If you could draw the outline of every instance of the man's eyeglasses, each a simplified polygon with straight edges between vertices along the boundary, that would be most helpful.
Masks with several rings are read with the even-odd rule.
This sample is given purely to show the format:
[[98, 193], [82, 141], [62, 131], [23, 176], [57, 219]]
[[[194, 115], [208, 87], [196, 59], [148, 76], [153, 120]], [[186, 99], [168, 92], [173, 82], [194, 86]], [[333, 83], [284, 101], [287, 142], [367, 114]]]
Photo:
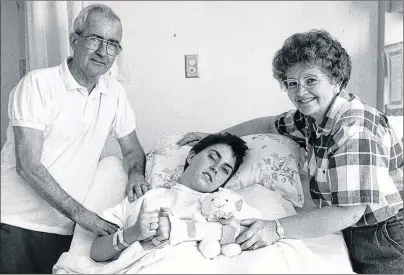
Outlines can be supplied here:
[[315, 90], [318, 84], [319, 80], [319, 76], [322, 76], [326, 74], [319, 74], [317, 75], [307, 75], [300, 78], [300, 80], [292, 79], [292, 78], [282, 81], [281, 86], [283, 91], [290, 93], [295, 93], [298, 91], [299, 85], [303, 86], [306, 90], [310, 92]]
[[112, 42], [96, 37], [92, 36], [88, 37], [82, 36], [81, 34], [75, 33], [81, 37], [85, 38], [85, 47], [92, 50], [98, 50], [104, 43], [106, 46], [106, 50], [109, 55], [114, 56], [118, 55], [122, 49], [122, 48], [118, 43]]

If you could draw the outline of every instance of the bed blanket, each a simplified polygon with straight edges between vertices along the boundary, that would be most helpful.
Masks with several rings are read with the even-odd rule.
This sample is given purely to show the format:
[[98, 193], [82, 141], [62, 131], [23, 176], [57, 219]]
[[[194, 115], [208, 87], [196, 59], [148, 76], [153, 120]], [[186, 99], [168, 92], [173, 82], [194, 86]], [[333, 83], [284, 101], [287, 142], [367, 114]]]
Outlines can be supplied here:
[[305, 273], [309, 274], [320, 273], [330, 273], [329, 268], [322, 259], [305, 246], [303, 242], [298, 240], [284, 239], [270, 246], [253, 251], [244, 251], [239, 255], [233, 258], [229, 258], [224, 256], [219, 256], [213, 260], [209, 260], [203, 257], [199, 251], [195, 242], [190, 242], [182, 243], [173, 247], [169, 246], [159, 249], [144, 250], [138, 241], [124, 251], [117, 260], [106, 263], [99, 263], [92, 261], [88, 256], [78, 256], [67, 253], [63, 254], [55, 267], [56, 272], [61, 274], [92, 273], [102, 274], [143, 273], [206, 273], [226, 274], [233, 273], [245, 274], [270, 273]]

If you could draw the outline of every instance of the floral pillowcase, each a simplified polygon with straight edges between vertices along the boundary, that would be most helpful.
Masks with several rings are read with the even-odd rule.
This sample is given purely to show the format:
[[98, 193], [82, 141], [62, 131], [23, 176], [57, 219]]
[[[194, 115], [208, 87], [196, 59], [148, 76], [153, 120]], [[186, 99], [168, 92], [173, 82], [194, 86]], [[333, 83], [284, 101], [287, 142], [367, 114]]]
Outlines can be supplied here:
[[[294, 142], [288, 138], [278, 134], [258, 134], [241, 137], [246, 141], [249, 148], [246, 157], [238, 170], [224, 187], [234, 190], [247, 187], [255, 184], [259, 184], [273, 191], [277, 192], [285, 199], [289, 201], [295, 206], [302, 207], [304, 202], [303, 191], [299, 173], [303, 166], [304, 160], [304, 151]], [[184, 146], [180, 147], [175, 144], [183, 135], [174, 135], [163, 138], [160, 143], [148, 152], [146, 166], [146, 181], [150, 182], [153, 187], [161, 187], [175, 184], [178, 180], [183, 171], [186, 158], [192, 146]]]

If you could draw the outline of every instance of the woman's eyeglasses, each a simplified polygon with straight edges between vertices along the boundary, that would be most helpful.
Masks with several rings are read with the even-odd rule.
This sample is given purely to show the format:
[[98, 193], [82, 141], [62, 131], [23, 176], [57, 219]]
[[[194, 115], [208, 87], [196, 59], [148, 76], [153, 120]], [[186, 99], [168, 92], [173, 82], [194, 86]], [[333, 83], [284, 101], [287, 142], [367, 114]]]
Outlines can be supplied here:
[[319, 76], [322, 76], [326, 74], [319, 74], [317, 75], [307, 75], [302, 77], [298, 80], [290, 78], [283, 81], [281, 83], [282, 90], [283, 90], [288, 93], [295, 93], [299, 90], [299, 85], [303, 86], [307, 91], [311, 92], [315, 90], [318, 84], [319, 80]]
[[92, 50], [98, 50], [104, 43], [106, 46], [106, 50], [109, 55], [114, 56], [118, 55], [122, 49], [122, 47], [117, 43], [109, 41], [96, 37], [92, 36], [88, 37], [82, 36], [81, 34], [75, 33], [81, 37], [85, 38], [85, 47]]

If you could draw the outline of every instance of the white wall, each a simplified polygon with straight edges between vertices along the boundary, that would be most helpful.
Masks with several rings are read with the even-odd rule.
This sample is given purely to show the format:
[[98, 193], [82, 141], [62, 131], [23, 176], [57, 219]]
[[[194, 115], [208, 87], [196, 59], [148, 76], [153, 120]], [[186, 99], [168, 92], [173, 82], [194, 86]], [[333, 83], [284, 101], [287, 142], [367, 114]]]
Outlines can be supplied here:
[[[123, 44], [124, 50], [117, 59], [117, 64], [130, 101], [136, 113], [139, 139], [147, 152], [162, 134], [183, 133], [190, 131], [217, 131], [243, 121], [261, 116], [274, 115], [293, 107], [286, 95], [280, 91], [278, 83], [273, 79], [271, 63], [275, 51], [279, 49], [286, 38], [295, 32], [306, 31], [312, 28], [324, 28], [339, 40], [351, 55], [353, 60], [353, 70], [349, 90], [357, 94], [372, 106], [376, 106], [377, 74], [377, 20], [378, 6], [377, 2], [367, 1], [312, 2], [306, 1], [286, 2], [266, 1], [194, 1], [163, 2], [143, 1], [101, 1], [112, 7], [122, 19], [124, 30]], [[199, 53], [201, 70], [199, 79], [186, 79], [184, 75], [184, 54]], [[13, 19], [9, 12], [4, 18], [2, 1], [2, 36], [3, 38], [3, 18]], [[2, 54], [3, 56], [3, 43], [15, 45], [2, 38]], [[9, 89], [3, 89], [2, 81], [2, 91], [9, 93]], [[85, 5], [95, 2], [89, 0]], [[16, 22], [13, 26], [15, 36]], [[8, 65], [2, 61], [2, 67]]]
[[[21, 45], [21, 40], [24, 44], [24, 39], [20, 37], [19, 25], [20, 15], [18, 8], [17, 1], [1, 1], [1, 125], [1, 149], [6, 141], [6, 131], [8, 124], [8, 118], [7, 111], [9, 94], [13, 87], [17, 84], [20, 79], [19, 61], [24, 54], [24, 45]], [[19, 3], [21, 8], [21, 3]]]
[[394, 44], [399, 42], [403, 42], [403, 13], [394, 13], [386, 12], [385, 17], [385, 45], [387, 45]]
[[[372, 106], [376, 106], [377, 66], [377, 21], [378, 3], [369, 1], [311, 2], [238, 1], [232, 2], [211, 1], [157, 2], [106, 2], [122, 17], [124, 31], [123, 44], [124, 50], [117, 60], [130, 101], [137, 115], [138, 131], [140, 139], [146, 150], [163, 134], [182, 133], [189, 131], [217, 131], [243, 121], [257, 117], [276, 114], [292, 107], [286, 95], [281, 92], [278, 84], [272, 77], [271, 64], [274, 53], [279, 49], [286, 38], [295, 32], [306, 31], [312, 28], [325, 28], [342, 43], [352, 57], [353, 63], [352, 79], [348, 87], [350, 91], [356, 93]], [[199, 54], [201, 71], [199, 79], [185, 79], [184, 74], [184, 54]]]

